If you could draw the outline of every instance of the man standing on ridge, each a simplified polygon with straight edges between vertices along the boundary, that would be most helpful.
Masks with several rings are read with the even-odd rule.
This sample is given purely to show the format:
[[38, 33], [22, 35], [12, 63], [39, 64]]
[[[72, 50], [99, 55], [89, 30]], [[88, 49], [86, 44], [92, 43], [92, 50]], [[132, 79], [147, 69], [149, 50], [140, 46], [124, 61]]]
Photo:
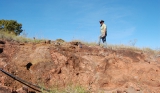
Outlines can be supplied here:
[[99, 36], [99, 40], [98, 44], [99, 46], [102, 38], [103, 43], [106, 43], [107, 30], [107, 26], [105, 25], [103, 20], [98, 21], [100, 22], [100, 29], [101, 35]]

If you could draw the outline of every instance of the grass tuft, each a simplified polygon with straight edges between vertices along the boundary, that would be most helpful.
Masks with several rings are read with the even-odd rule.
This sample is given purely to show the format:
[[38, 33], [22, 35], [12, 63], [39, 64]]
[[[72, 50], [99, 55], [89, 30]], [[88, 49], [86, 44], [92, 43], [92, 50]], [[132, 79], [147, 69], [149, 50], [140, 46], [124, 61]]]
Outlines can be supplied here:
[[58, 88], [52, 88], [50, 92], [47, 92], [42, 89], [42, 91], [41, 89], [42, 93], [90, 93], [90, 92], [86, 90], [86, 89], [81, 86], [77, 85], [78, 86], [69, 85], [71, 86], [68, 86], [62, 89]]

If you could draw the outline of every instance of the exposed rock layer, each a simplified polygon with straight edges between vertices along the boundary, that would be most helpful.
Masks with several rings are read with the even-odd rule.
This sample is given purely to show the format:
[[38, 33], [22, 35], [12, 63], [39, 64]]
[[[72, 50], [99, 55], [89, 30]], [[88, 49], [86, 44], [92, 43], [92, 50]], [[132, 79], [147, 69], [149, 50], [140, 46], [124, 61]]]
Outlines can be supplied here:
[[[37, 84], [43, 83], [48, 89], [54, 86], [63, 87], [67, 86], [72, 83], [73, 84], [78, 84], [84, 86], [88, 90], [97, 93], [101, 91], [108, 93], [116, 92], [120, 93], [125, 91], [129, 93], [152, 93], [150, 92], [160, 93], [160, 58], [154, 55], [150, 55], [141, 51], [135, 51], [126, 49], [116, 50], [109, 49], [105, 48], [102, 48], [98, 46], [90, 46], [82, 45], [82, 43], [80, 48], [78, 43], [66, 43], [55, 45], [57, 44], [23, 44], [15, 43], [13, 44], [9, 42], [0, 41], [0, 68], [2, 68], [6, 71], [27, 81], [32, 83]], [[11, 92], [12, 91], [19, 91], [23, 86], [22, 84], [12, 79], [4, 74], [0, 72], [0, 91], [6, 90]]]

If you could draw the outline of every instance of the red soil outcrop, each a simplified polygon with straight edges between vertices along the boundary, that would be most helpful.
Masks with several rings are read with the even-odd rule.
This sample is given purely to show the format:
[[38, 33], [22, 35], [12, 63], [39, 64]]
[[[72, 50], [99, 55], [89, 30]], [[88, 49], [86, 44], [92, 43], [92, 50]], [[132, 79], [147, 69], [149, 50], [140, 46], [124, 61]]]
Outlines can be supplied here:
[[[83, 45], [79, 46], [79, 44], [74, 42], [59, 44], [61, 43], [55, 44], [57, 43], [47, 44], [27, 44], [14, 43], [0, 40], [0, 68], [24, 80], [32, 83], [37, 85], [42, 84], [47, 88], [51, 88], [54, 86], [61, 88], [68, 86], [70, 84], [78, 84], [86, 88], [86, 89], [95, 93], [102, 91], [105, 93], [125, 93], [123, 92], [130, 93], [160, 93], [160, 57], [155, 55], [151, 55], [142, 51], [135, 51], [127, 49], [119, 49], [115, 50], [101, 47], [97, 46], [89, 46]], [[14, 91], [20, 93], [22, 93], [17, 91], [23, 90], [24, 85], [20, 83], [1, 72], [0, 73], [0, 93], [10, 93]], [[30, 91], [35, 91], [33, 90], [29, 88]]]

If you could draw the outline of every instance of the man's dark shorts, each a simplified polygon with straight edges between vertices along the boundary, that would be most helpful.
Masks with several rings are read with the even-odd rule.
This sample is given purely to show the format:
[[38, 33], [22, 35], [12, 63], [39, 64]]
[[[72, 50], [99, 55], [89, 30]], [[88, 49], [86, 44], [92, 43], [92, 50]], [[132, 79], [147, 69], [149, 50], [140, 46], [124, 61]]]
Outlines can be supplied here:
[[103, 43], [106, 42], [106, 34], [103, 38], [102, 36], [102, 39]]

